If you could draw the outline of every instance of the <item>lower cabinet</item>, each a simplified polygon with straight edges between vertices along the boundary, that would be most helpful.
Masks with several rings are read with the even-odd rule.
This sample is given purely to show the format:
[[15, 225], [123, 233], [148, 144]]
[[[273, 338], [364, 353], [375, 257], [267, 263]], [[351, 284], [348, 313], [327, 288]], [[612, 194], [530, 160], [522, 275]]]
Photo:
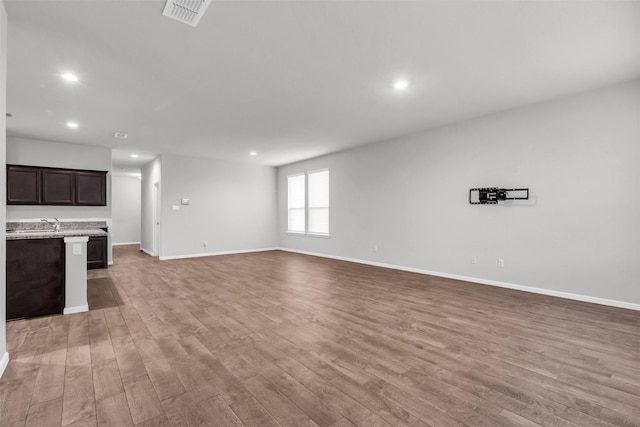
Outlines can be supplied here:
[[6, 300], [7, 320], [35, 317], [63, 313], [65, 300], [65, 246], [62, 238], [10, 240], [6, 241]]
[[89, 237], [87, 244], [87, 269], [94, 269], [107, 268], [107, 236], [96, 236], [94, 237]]

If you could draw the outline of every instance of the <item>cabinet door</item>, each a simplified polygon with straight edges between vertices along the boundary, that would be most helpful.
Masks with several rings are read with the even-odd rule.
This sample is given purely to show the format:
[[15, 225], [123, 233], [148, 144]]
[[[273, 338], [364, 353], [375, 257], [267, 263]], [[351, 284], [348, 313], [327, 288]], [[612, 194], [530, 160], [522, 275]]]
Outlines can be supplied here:
[[7, 204], [14, 205], [29, 205], [40, 204], [40, 173], [39, 168], [7, 165]]
[[72, 171], [51, 169], [41, 169], [42, 183], [42, 204], [51, 205], [74, 205], [74, 175]]
[[77, 171], [76, 174], [76, 185], [75, 204], [78, 205], [101, 206], [106, 206], [106, 174], [102, 172]]
[[64, 268], [65, 256], [63, 239], [59, 238], [45, 239], [7, 240], [6, 245], [6, 310], [7, 320], [33, 317], [63, 313], [65, 298], [64, 289]]
[[96, 236], [94, 237], [89, 237], [89, 241], [87, 243], [87, 269], [107, 268], [107, 236]]

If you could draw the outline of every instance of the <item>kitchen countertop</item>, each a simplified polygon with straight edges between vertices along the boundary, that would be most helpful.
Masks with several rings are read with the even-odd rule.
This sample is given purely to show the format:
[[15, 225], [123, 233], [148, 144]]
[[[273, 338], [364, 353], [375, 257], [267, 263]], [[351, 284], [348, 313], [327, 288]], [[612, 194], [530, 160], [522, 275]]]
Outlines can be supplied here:
[[97, 228], [95, 229], [63, 229], [60, 231], [56, 232], [52, 230], [22, 230], [6, 231], [6, 240], [40, 239], [49, 238], [59, 238], [70, 237], [87, 236], [91, 237], [100, 236], [107, 236], [109, 233]]

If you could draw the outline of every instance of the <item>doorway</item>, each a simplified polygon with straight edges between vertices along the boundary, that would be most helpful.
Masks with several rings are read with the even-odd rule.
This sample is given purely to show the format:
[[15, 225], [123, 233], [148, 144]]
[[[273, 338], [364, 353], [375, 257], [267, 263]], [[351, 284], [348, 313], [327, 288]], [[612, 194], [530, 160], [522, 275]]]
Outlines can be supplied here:
[[153, 256], [159, 256], [160, 254], [161, 243], [160, 240], [161, 233], [160, 232], [161, 211], [160, 198], [160, 182], [155, 182], [153, 185]]

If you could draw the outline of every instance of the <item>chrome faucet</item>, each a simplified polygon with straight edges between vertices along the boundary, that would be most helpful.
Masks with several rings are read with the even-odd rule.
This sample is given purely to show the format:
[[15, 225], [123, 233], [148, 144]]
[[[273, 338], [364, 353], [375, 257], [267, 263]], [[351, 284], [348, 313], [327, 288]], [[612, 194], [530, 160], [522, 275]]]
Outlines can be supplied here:
[[60, 220], [58, 218], [54, 218], [55, 222], [51, 221], [50, 221], [47, 219], [41, 219], [41, 222], [46, 222], [47, 224], [51, 224], [53, 227], [53, 231], [56, 232], [60, 232], [61, 228]]

